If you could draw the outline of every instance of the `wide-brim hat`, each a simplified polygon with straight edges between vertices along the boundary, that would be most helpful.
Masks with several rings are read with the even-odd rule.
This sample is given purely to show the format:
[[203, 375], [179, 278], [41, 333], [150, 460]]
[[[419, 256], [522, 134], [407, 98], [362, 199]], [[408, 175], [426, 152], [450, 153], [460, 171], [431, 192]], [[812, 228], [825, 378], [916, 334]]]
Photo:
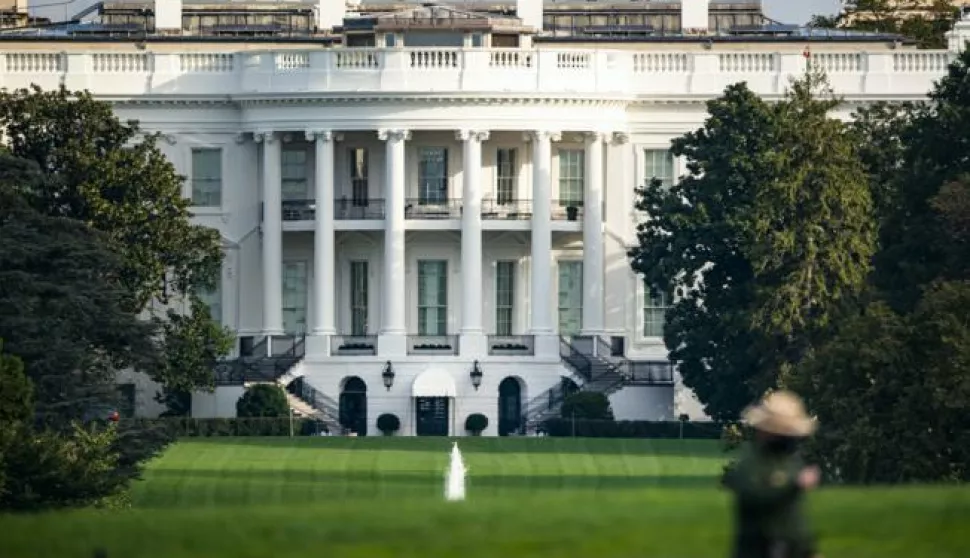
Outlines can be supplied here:
[[806, 437], [811, 435], [817, 430], [817, 421], [806, 413], [804, 403], [796, 394], [786, 391], [777, 391], [770, 394], [758, 404], [745, 410], [742, 419], [749, 425], [757, 430], [776, 435], [794, 437]]

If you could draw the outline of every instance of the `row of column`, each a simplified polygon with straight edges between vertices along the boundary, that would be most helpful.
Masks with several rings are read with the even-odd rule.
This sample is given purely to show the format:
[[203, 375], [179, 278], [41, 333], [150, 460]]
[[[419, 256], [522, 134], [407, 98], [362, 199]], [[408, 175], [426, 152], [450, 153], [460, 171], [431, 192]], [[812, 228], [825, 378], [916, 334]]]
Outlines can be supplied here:
[[[408, 130], [386, 129], [378, 131], [378, 137], [385, 142], [385, 225], [382, 335], [402, 336], [406, 335], [405, 231], [404, 207], [406, 190], [405, 143], [412, 136]], [[463, 142], [463, 205], [461, 234], [462, 316], [460, 333], [464, 336], [484, 336], [481, 296], [483, 259], [481, 201], [482, 143], [489, 139], [489, 131], [460, 130], [456, 137]], [[550, 288], [552, 284], [552, 250], [551, 141], [559, 141], [561, 133], [553, 131], [536, 131], [525, 134], [532, 146], [533, 176], [533, 208], [531, 254], [531, 297], [532, 335], [556, 335]], [[334, 166], [334, 132], [322, 130], [306, 131], [307, 140], [315, 142], [315, 214], [313, 335], [335, 335]], [[602, 333], [604, 327], [603, 176], [603, 144], [614, 136], [597, 132], [586, 134], [583, 239], [583, 332], [592, 335]], [[262, 185], [263, 215], [262, 253], [264, 317], [264, 335], [282, 335], [282, 253], [281, 152], [277, 135], [271, 131], [254, 133], [255, 142], [263, 144], [263, 168]], [[625, 135], [615, 134], [616, 140], [625, 141]]]

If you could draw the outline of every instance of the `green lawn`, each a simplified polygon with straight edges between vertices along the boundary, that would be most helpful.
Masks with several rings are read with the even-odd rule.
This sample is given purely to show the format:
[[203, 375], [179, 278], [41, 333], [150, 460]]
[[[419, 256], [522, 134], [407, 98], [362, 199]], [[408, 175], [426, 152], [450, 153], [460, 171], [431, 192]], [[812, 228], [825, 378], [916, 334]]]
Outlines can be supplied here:
[[[715, 487], [724, 457], [715, 443], [637, 440], [508, 439], [474, 438], [459, 441], [469, 470], [467, 502], [443, 502], [444, 474], [451, 442], [445, 439], [411, 438], [347, 438], [237, 439], [184, 440], [155, 462], [133, 493], [135, 510], [123, 512], [74, 511], [27, 516], [0, 516], [0, 558], [91, 557], [95, 548], [104, 548], [110, 558], [379, 557], [505, 558], [534, 557], [555, 558], [700, 558], [726, 556], [730, 523], [727, 497]], [[887, 489], [826, 489], [811, 498], [813, 513], [827, 558], [967, 558], [970, 545], [970, 487], [908, 487]]]

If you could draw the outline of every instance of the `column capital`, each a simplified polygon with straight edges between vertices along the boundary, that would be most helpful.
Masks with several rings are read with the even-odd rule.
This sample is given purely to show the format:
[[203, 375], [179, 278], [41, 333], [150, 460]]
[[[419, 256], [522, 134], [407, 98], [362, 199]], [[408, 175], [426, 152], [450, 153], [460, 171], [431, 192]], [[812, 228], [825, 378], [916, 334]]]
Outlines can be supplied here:
[[585, 132], [582, 134], [585, 141], [590, 143], [595, 142], [602, 142], [607, 141], [611, 138], [611, 134], [606, 132], [596, 131], [592, 131], [588, 132]]
[[403, 129], [379, 129], [377, 133], [380, 140], [385, 141], [408, 141], [411, 137], [411, 131]]
[[462, 141], [467, 141], [471, 140], [480, 142], [480, 143], [488, 140], [491, 132], [487, 131], [463, 129], [463, 130], [456, 130], [456, 139]]
[[540, 130], [525, 132], [523, 137], [525, 141], [537, 141], [546, 140], [554, 142], [560, 141], [562, 137], [562, 133], [560, 131]]
[[629, 134], [626, 132], [613, 132], [612, 135], [611, 143], [615, 145], [623, 145], [629, 142], [630, 138]]
[[254, 131], [253, 134], [253, 138], [256, 143], [263, 143], [270, 144], [280, 140], [275, 131]]
[[342, 141], [344, 135], [330, 130], [308, 129], [305, 132], [305, 137], [307, 141], [321, 141], [325, 142], [338, 141]]
[[245, 143], [246, 139], [246, 132], [237, 132], [234, 136], [234, 140], [236, 144], [240, 144]]

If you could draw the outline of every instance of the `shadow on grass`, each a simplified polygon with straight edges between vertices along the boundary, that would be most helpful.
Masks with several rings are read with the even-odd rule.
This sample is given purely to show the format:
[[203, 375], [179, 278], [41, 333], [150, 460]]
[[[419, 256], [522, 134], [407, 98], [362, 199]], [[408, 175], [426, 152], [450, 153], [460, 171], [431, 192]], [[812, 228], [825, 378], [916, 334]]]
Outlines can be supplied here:
[[677, 456], [695, 458], [725, 458], [725, 453], [717, 440], [641, 439], [569, 438], [535, 437], [522, 438], [470, 437], [452, 438], [440, 437], [235, 437], [183, 438], [179, 442], [271, 448], [291, 447], [341, 450], [438, 452], [446, 454], [457, 441], [463, 453], [517, 454], [528, 453]]

